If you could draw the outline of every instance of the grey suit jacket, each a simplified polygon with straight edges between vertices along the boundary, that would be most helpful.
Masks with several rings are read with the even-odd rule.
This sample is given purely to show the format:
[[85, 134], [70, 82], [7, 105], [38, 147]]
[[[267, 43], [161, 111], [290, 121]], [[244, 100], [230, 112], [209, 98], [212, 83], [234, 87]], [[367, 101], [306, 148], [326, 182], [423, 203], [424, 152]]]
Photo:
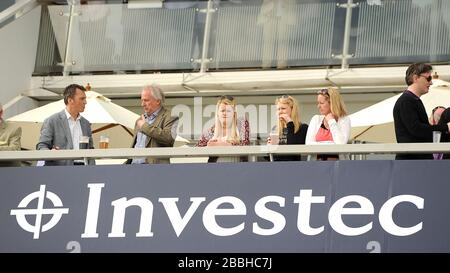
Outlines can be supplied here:
[[[73, 144], [70, 130], [66, 115], [64, 109], [63, 111], [56, 113], [49, 117], [45, 120], [41, 129], [40, 139], [36, 146], [36, 150], [51, 150], [54, 146], [58, 146], [60, 150], [61, 149], [73, 149]], [[91, 126], [88, 120], [81, 116], [80, 123], [83, 136], [89, 136], [89, 148], [94, 149], [92, 135]], [[45, 166], [54, 165], [73, 165], [73, 160], [60, 160], [58, 161], [46, 161]], [[95, 160], [89, 160], [89, 165], [95, 165]]]

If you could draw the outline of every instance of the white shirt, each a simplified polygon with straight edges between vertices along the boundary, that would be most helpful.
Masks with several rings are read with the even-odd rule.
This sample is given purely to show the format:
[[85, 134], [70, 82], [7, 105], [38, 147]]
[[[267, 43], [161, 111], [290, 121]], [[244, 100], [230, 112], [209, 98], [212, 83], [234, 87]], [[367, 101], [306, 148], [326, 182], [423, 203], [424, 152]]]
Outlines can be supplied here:
[[71, 134], [73, 146], [74, 151], [75, 150], [79, 150], [79, 141], [81, 136], [83, 135], [81, 127], [80, 118], [81, 117], [79, 114], [76, 120], [73, 119], [69, 112], [65, 108], [65, 113], [68, 121], [69, 127]]
[[[344, 116], [339, 118], [339, 120], [332, 119], [328, 122], [333, 139], [334, 144], [347, 144], [350, 137], [351, 126], [351, 122], [349, 116]], [[305, 144], [318, 144], [322, 142], [316, 142], [316, 136], [318, 132], [325, 117], [324, 115], [314, 115], [309, 123], [306, 137]]]

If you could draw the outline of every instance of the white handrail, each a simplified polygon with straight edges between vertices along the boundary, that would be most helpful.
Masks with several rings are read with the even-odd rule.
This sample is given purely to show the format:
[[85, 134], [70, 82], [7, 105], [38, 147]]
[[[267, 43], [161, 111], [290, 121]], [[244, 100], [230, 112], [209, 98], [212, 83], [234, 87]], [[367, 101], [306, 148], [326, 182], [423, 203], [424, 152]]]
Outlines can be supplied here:
[[30, 151], [4, 151], [0, 152], [0, 161], [47, 160], [61, 160], [83, 158], [122, 158], [145, 157], [165, 158], [188, 157], [229, 156], [267, 156], [270, 154], [301, 154], [305, 155], [322, 154], [384, 154], [407, 153], [450, 153], [450, 143], [405, 143], [401, 144], [391, 143], [386, 144], [358, 144], [326, 145], [283, 145], [279, 146], [273, 145], [251, 146], [215, 147], [188, 147], [166, 148], [147, 148], [135, 149], [131, 148], [111, 149], [74, 150]]
[[11, 6], [0, 13], [0, 23], [4, 22], [4, 21], [20, 12], [26, 7], [31, 4], [35, 4], [34, 5], [33, 7], [30, 7], [30, 11], [35, 6], [37, 6], [37, 1], [35, 0], [23, 0], [21, 1], [20, 1]]

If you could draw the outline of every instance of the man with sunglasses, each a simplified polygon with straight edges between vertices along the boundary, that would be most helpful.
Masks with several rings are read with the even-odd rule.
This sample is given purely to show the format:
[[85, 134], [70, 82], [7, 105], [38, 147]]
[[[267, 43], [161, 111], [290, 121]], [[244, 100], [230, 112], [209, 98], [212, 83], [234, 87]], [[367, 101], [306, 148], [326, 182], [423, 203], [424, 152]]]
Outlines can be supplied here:
[[[394, 122], [396, 137], [398, 143], [419, 143], [432, 142], [433, 131], [439, 131], [443, 134], [450, 131], [450, 123], [445, 124], [431, 125], [428, 118], [425, 108], [420, 98], [423, 94], [427, 94], [432, 83], [432, 65], [423, 63], [414, 63], [407, 68], [405, 79], [408, 87], [399, 98], [395, 104], [393, 111]], [[397, 154], [395, 159], [433, 159], [433, 155], [431, 154]]]

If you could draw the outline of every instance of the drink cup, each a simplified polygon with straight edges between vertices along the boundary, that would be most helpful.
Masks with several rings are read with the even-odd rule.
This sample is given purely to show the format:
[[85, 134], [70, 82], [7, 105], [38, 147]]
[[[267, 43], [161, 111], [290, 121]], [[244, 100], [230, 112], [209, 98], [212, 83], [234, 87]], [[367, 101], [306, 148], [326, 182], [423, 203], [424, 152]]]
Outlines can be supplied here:
[[107, 136], [102, 135], [101, 137], [100, 135], [99, 148], [102, 149], [107, 149], [109, 145], [109, 137]]
[[278, 133], [270, 133], [270, 136], [269, 136], [271, 140], [271, 145], [278, 145], [279, 143], [279, 137]]
[[441, 138], [441, 132], [439, 131], [433, 131], [433, 143], [439, 143]]
[[80, 138], [79, 145], [79, 149], [88, 149], [89, 147], [89, 137], [87, 136], [81, 136]]

